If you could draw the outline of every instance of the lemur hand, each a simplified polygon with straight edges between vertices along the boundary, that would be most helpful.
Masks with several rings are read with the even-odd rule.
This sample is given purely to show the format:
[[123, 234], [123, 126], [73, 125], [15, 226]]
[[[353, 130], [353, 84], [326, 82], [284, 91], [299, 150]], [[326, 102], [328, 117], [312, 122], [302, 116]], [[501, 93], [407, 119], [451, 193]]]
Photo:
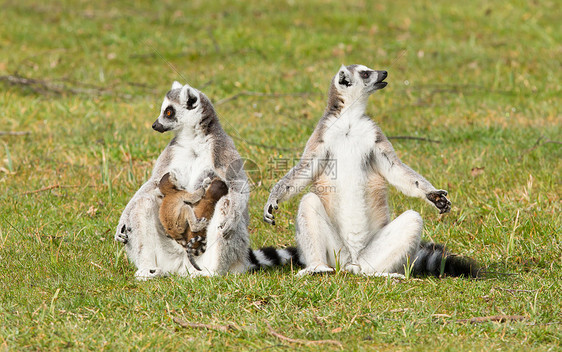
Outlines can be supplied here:
[[232, 201], [230, 199], [226, 199], [221, 210], [222, 215], [223, 219], [217, 228], [222, 232], [223, 237], [228, 239], [230, 236], [232, 231], [235, 224], [239, 219], [237, 215], [236, 210], [232, 205]]
[[449, 212], [451, 208], [451, 203], [446, 197], [448, 193], [444, 190], [436, 190], [438, 191], [433, 191], [426, 194], [427, 199], [431, 201], [439, 210], [441, 214]]
[[199, 232], [205, 229], [208, 225], [209, 221], [204, 217], [203, 217], [199, 219], [198, 218], [196, 223], [190, 224], [190, 225], [192, 232]]
[[263, 219], [266, 223], [268, 223], [272, 225], [275, 225], [274, 215], [273, 214], [273, 210], [277, 210], [278, 208], [278, 204], [277, 200], [273, 199], [269, 199], [266, 204], [264, 208], [264, 212]]
[[210, 177], [206, 177], [202, 182], [201, 186], [200, 187], [205, 189], [211, 184], [212, 180]]

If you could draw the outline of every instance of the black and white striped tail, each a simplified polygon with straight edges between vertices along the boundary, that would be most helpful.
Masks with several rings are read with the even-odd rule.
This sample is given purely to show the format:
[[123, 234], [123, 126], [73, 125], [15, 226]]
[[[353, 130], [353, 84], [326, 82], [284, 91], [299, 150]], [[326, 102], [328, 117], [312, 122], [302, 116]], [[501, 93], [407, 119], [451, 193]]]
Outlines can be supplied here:
[[250, 264], [250, 270], [257, 270], [257, 269], [284, 265], [292, 263], [296, 266], [303, 266], [299, 258], [298, 252], [296, 247], [279, 248], [269, 247], [264, 247], [256, 250], [249, 249], [248, 255]]
[[416, 253], [413, 259], [410, 260], [410, 264], [413, 263], [413, 274], [416, 276], [454, 276], [477, 277], [479, 273], [479, 266], [473, 259], [456, 255], [448, 252], [443, 245], [429, 242], [422, 242], [419, 249]]

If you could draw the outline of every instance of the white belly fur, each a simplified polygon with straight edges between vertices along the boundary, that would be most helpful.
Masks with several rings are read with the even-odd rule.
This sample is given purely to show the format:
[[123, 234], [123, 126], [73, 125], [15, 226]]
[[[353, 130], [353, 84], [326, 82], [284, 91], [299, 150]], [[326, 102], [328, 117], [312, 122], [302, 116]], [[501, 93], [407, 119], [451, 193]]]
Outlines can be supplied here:
[[197, 189], [197, 182], [205, 172], [213, 169], [211, 150], [211, 147], [209, 143], [203, 143], [200, 141], [194, 141], [192, 142], [173, 146], [173, 156], [167, 171], [175, 170], [178, 174], [178, 180], [182, 187], [191, 193]]
[[333, 208], [329, 212], [334, 215], [334, 221], [340, 236], [351, 250], [355, 249], [358, 251], [364, 247], [371, 234], [368, 207], [366, 200], [366, 186], [368, 175], [363, 165], [370, 152], [375, 139], [375, 130], [371, 121], [359, 120], [350, 125], [345, 121], [337, 121], [326, 133], [325, 140], [330, 142], [325, 145], [331, 157], [336, 163], [337, 173], [335, 177], [323, 177], [331, 180], [331, 184], [335, 189], [330, 204]]

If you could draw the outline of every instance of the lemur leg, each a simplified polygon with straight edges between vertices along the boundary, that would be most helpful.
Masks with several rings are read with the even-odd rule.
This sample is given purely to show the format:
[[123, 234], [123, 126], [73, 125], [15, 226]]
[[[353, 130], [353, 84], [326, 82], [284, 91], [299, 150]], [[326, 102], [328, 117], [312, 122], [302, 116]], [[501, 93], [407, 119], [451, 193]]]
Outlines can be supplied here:
[[403, 265], [406, 264], [406, 259], [408, 255], [413, 256], [419, 247], [423, 225], [423, 221], [419, 213], [412, 210], [408, 210], [381, 229], [363, 251], [359, 254], [358, 263], [360, 265], [362, 274], [380, 276], [384, 273], [403, 273], [404, 269]]
[[313, 193], [308, 193], [301, 200], [297, 216], [296, 227], [296, 241], [301, 257], [301, 261], [307, 266], [297, 273], [298, 276], [317, 273], [332, 273], [336, 264], [336, 257], [340, 255], [342, 251], [347, 251], [339, 241], [329, 217], [319, 197]]
[[191, 276], [211, 276], [223, 274], [230, 272], [236, 273], [245, 271], [248, 266], [247, 262], [248, 260], [247, 255], [249, 244], [249, 237], [247, 231], [247, 219], [242, 218], [236, 219], [234, 228], [226, 235], [220, 225], [224, 223], [229, 201], [227, 197], [222, 197], [216, 205], [215, 211], [207, 227], [207, 246], [206, 250], [202, 255], [195, 258], [195, 260], [201, 269], [201, 271], [190, 270]]
[[143, 280], [163, 275], [163, 270], [159, 266], [157, 262], [158, 253], [156, 251], [160, 246], [157, 242], [159, 234], [156, 226], [159, 222], [158, 214], [159, 204], [154, 196], [145, 195], [145, 196], [136, 197], [128, 204], [125, 218], [122, 219], [123, 225], [127, 230], [128, 235], [125, 247], [129, 257], [138, 269], [134, 276], [138, 279]]
[[205, 218], [198, 219], [195, 214], [192, 206], [186, 204], [182, 208], [182, 214], [180, 218], [186, 220], [192, 232], [198, 232], [203, 230], [208, 224], [208, 220]]

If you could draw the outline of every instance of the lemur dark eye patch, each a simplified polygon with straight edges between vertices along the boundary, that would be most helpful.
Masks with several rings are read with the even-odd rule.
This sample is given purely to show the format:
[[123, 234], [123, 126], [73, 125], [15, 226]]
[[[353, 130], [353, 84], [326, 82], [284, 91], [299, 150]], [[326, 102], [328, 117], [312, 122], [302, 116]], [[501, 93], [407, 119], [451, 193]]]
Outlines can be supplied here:
[[164, 116], [167, 118], [173, 118], [175, 114], [175, 110], [172, 106], [168, 106], [165, 110], [164, 112]]
[[370, 77], [372, 72], [373, 71], [362, 71], [360, 72], [360, 76], [362, 79], [366, 79]]

